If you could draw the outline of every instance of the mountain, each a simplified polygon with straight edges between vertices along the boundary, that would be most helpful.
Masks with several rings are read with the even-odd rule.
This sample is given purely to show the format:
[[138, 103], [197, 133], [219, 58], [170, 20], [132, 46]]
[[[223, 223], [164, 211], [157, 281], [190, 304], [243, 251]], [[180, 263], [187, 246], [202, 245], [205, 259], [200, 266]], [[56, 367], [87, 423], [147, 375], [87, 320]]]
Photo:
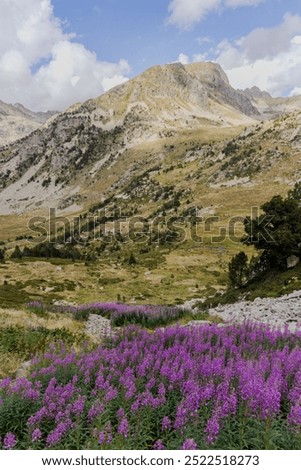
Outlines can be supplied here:
[[[95, 99], [76, 105], [54, 117], [34, 132], [2, 150], [0, 154], [0, 201], [1, 227], [0, 242], [5, 243], [6, 263], [2, 266], [5, 282], [0, 289], [0, 300], [25, 302], [30, 299], [42, 298], [50, 301], [66, 299], [80, 303], [96, 300], [110, 301], [125, 297], [128, 302], [179, 303], [192, 298], [208, 298], [225, 289], [228, 281], [227, 272], [229, 259], [240, 250], [246, 250], [250, 257], [253, 249], [240, 244], [244, 217], [258, 214], [262, 204], [276, 194], [285, 195], [295, 182], [301, 179], [301, 110], [282, 111], [296, 106], [300, 97], [275, 99], [257, 89], [238, 91], [231, 87], [225, 74], [216, 63], [184, 65], [176, 64], [151, 68], [139, 76]], [[28, 220], [34, 215], [46, 217], [44, 228], [48, 227], [48, 210], [52, 207], [70, 220], [79, 216], [82, 237], [77, 243], [67, 226], [67, 244], [61, 230], [57, 243], [39, 246], [26, 237], [35, 235], [28, 227]], [[9, 258], [17, 246], [28, 251], [22, 262]], [[273, 114], [279, 102], [279, 117], [266, 121], [269, 100]], [[173, 224], [174, 219], [184, 234], [179, 241]], [[288, 287], [300, 288], [299, 273], [295, 277]], [[263, 103], [261, 109], [256, 108], [255, 102]]]
[[[225, 130], [240, 125], [252, 125], [258, 117], [258, 112], [248, 97], [230, 86], [226, 75], [218, 64], [204, 63], [185, 65], [180, 63], [153, 67], [132, 80], [113, 89], [100, 97], [72, 107], [65, 112], [60, 114], [45, 125], [0, 153], [0, 183], [2, 187], [0, 213], [29, 210], [51, 203], [59, 206], [81, 208], [84, 198], [99, 198], [95, 186], [97, 181], [104, 180], [103, 192], [108, 191], [107, 177], [104, 173], [104, 168], [112, 168], [123, 156], [127, 161], [123, 166], [124, 171], [132, 174], [131, 161], [134, 148], [155, 142], [159, 149], [156, 155], [149, 155], [147, 164], [151, 164], [160, 158], [161, 148], [164, 138], [171, 142], [186, 133], [214, 129], [217, 135]], [[19, 106], [12, 109], [28, 116]], [[146, 161], [141, 161], [136, 164], [146, 165]]]
[[27, 109], [22, 105], [18, 103], [14, 105], [5, 103], [0, 100], [0, 147], [7, 145], [29, 134], [43, 124], [56, 113], [54, 112], [33, 112]]
[[[183, 65], [179, 63], [152, 67], [137, 77], [113, 89], [101, 96], [73, 106], [50, 120], [29, 135], [11, 145], [0, 152], [0, 214], [38, 210], [52, 206], [71, 212], [86, 210], [92, 204], [98, 202], [128, 183], [134, 176], [155, 166], [165, 165], [174, 148], [185, 158], [187, 151], [207, 143], [234, 137], [244, 129], [254, 127], [251, 133], [254, 142], [243, 158], [239, 153], [233, 161], [234, 168], [230, 173], [231, 161], [227, 172], [220, 169], [227, 165], [228, 153], [220, 153], [218, 158], [225, 160], [209, 179], [210, 184], [220, 185], [227, 174], [235, 177], [233, 184], [237, 185], [237, 178], [248, 178], [258, 168], [265, 168], [273, 158], [267, 157], [263, 151], [255, 152], [259, 142], [263, 137], [256, 132], [262, 125], [258, 123], [269, 115], [282, 115], [297, 108], [301, 97], [275, 99], [255, 87], [244, 91], [235, 90], [230, 86], [227, 76], [218, 64], [208, 62]], [[15, 109], [27, 116], [29, 112], [18, 105]], [[288, 142], [289, 147], [298, 141]], [[205, 159], [203, 149], [201, 159]]]
[[271, 96], [268, 92], [260, 90], [258, 87], [254, 86], [252, 88], [248, 88], [244, 90], [240, 90], [240, 92], [250, 99], [253, 105], [259, 112], [263, 120], [274, 119], [283, 114], [299, 110], [301, 106], [301, 96], [285, 97], [279, 97], [275, 98]]

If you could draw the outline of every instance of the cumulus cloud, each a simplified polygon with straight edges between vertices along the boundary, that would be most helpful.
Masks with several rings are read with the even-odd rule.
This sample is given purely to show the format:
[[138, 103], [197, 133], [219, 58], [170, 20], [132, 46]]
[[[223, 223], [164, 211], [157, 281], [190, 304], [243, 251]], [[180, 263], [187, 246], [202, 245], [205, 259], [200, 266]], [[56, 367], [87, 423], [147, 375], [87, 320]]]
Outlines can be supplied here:
[[215, 11], [221, 8], [234, 8], [241, 7], [256, 6], [269, 0], [171, 0], [168, 7], [169, 14], [168, 23], [176, 26], [183, 30], [192, 28], [196, 24], [200, 22], [206, 15], [212, 11]]
[[109, 88], [126, 80], [126, 75], [129, 71], [129, 65], [125, 60], [121, 60], [117, 63], [99, 61], [96, 55], [74, 40], [73, 35], [68, 35], [64, 32], [61, 21], [54, 16], [51, 0], [2, 0], [1, 5], [0, 28], [0, 99], [7, 102], [19, 102], [34, 110], [63, 109], [77, 101], [82, 101], [101, 94]]
[[180, 53], [176, 62], [179, 62], [185, 65], [192, 63], [199, 62], [203, 62], [207, 60], [208, 56], [208, 54], [207, 53], [203, 54], [195, 54], [191, 56], [191, 57], [183, 53]]
[[255, 29], [246, 36], [232, 43], [227, 40], [222, 41], [218, 46], [215, 56], [215, 60], [220, 63], [227, 73], [232, 85], [239, 88], [244, 88], [256, 85], [274, 95], [296, 94], [300, 90], [301, 82], [301, 17], [297, 15], [286, 14], [281, 24], [272, 28], [263, 28]]
[[178, 62], [179, 62], [183, 64], [184, 65], [190, 64], [189, 63], [190, 61], [189, 56], [183, 53], [180, 53], [178, 57], [177, 63]]
[[183, 29], [189, 29], [195, 24], [202, 20], [207, 14], [209, 12], [218, 8], [221, 4], [221, 0], [172, 0], [168, 8], [170, 15], [168, 19], [168, 24], [173, 24]]

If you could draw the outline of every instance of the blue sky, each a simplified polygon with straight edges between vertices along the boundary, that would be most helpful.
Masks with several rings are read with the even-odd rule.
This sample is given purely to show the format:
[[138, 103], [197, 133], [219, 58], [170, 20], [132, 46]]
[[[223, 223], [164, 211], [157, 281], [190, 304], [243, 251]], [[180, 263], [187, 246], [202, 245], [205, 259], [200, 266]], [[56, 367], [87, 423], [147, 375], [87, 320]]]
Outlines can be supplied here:
[[[158, 63], [163, 64], [176, 60], [181, 52], [190, 56], [203, 53], [226, 38], [231, 41], [238, 39], [256, 28], [274, 26], [281, 23], [283, 17], [286, 12], [301, 14], [301, 0], [268, 0], [256, 6], [233, 8], [227, 8], [209, 13], [203, 20], [193, 26], [188, 30], [184, 30], [172, 24], [167, 24], [169, 0], [90, 0], [86, 1], [78, 0], [53, 0], [54, 11], [57, 16], [67, 21], [66, 31], [77, 33], [79, 39], [87, 48], [95, 51], [100, 59], [116, 61], [123, 57], [130, 63], [133, 74], [139, 73], [146, 68]], [[212, 42], [204, 42], [201, 46], [198, 38], [211, 38]]]
[[0, 0], [0, 99], [7, 102], [21, 102], [33, 110], [63, 109], [75, 102], [97, 96], [116, 84], [121, 83], [155, 64], [163, 64], [179, 60], [184, 63], [203, 60], [219, 61], [228, 75], [231, 83], [236, 89], [256, 85], [276, 96], [301, 93], [301, 0], [85, 0]]

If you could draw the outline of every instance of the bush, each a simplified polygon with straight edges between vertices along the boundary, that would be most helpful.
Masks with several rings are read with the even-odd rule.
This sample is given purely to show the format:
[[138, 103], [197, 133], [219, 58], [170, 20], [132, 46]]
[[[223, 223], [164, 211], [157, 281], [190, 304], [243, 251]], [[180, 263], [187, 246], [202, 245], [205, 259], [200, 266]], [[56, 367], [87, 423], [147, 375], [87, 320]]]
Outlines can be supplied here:
[[286, 259], [292, 255], [301, 257], [301, 209], [300, 205], [301, 183], [297, 183], [293, 190], [289, 192], [287, 197], [284, 199], [280, 196], [274, 196], [272, 199], [261, 206], [263, 213], [258, 217], [253, 219], [247, 217], [244, 223], [247, 236], [242, 239], [245, 244], [252, 245], [261, 252], [263, 263], [272, 267], [277, 267], [282, 269], [286, 269]]
[[131, 253], [128, 260], [128, 264], [131, 265], [135, 265], [137, 262], [135, 256], [134, 257], [133, 253]]
[[249, 276], [249, 271], [248, 258], [245, 252], [241, 251], [230, 260], [229, 265], [229, 276], [230, 284], [235, 287], [242, 287], [248, 282]]
[[21, 250], [19, 246], [17, 245], [14, 250], [12, 254], [11, 255], [11, 259], [22, 259], [23, 255]]

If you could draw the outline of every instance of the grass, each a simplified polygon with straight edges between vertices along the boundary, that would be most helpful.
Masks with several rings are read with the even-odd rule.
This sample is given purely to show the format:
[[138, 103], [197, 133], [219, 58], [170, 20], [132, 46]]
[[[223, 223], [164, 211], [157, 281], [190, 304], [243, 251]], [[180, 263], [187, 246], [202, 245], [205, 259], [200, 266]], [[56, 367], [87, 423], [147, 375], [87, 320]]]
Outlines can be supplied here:
[[[0, 378], [5, 376], [14, 374], [24, 361], [27, 361], [34, 354], [43, 352], [51, 343], [62, 339], [70, 345], [78, 345], [84, 338], [85, 322], [75, 320], [72, 314], [65, 313], [63, 314], [54, 313], [45, 308], [37, 310], [26, 310], [14, 308], [0, 308]], [[204, 320], [214, 323], [219, 323], [223, 321], [216, 317], [210, 317], [206, 312], [202, 311], [195, 313], [186, 312], [179, 320], [170, 322], [171, 325], [180, 324], [184, 325], [193, 320]]]
[[[76, 321], [69, 315], [59, 315], [52, 313], [47, 314], [47, 316], [42, 317], [26, 310], [10, 309], [0, 308], [0, 377], [4, 377], [15, 373], [22, 363], [30, 358], [33, 353], [40, 352], [49, 344], [60, 339], [69, 341], [69, 345], [72, 344], [77, 345], [84, 337], [84, 325], [80, 322]], [[38, 334], [35, 333], [36, 329], [38, 329]]]
[[246, 286], [242, 288], [233, 288], [229, 287], [223, 294], [216, 294], [202, 302], [196, 303], [202, 309], [211, 307], [215, 307], [219, 304], [233, 303], [243, 299], [243, 300], [252, 301], [259, 297], [264, 298], [269, 297], [274, 298], [288, 294], [301, 289], [301, 265], [299, 264], [294, 268], [287, 271], [280, 271], [275, 269], [270, 271], [264, 276], [260, 280], [256, 280], [250, 283]]

